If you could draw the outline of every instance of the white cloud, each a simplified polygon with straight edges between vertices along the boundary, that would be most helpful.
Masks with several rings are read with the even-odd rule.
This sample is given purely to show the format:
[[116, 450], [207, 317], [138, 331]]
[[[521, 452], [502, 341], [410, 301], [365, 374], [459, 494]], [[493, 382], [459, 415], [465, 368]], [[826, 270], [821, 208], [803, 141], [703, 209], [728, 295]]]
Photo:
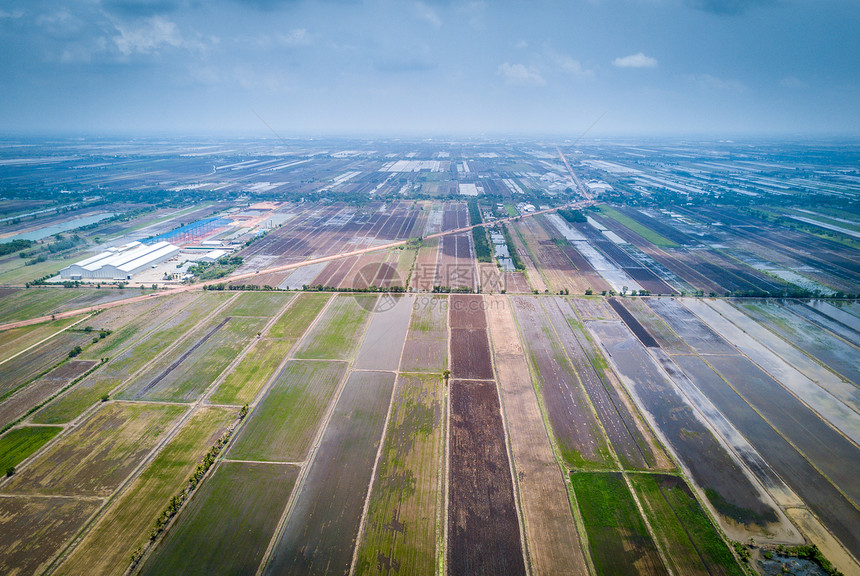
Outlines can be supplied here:
[[114, 36], [113, 40], [119, 51], [126, 56], [136, 52], [141, 53], [152, 53], [164, 46], [180, 47], [183, 42], [175, 23], [161, 16], [156, 16], [139, 21], [135, 27], [120, 23], [114, 24], [120, 35]]
[[548, 51], [549, 58], [559, 67], [568, 74], [578, 77], [589, 77], [593, 75], [593, 71], [585, 68], [582, 65], [579, 61], [565, 54], [560, 53], [550, 49]]
[[0, 19], [19, 19], [24, 15], [24, 11], [19, 9], [20, 10], [8, 11], [4, 10], [0, 10]]
[[506, 62], [498, 67], [498, 74], [504, 78], [506, 84], [512, 85], [533, 86], [542, 86], [546, 84], [545, 80], [538, 70], [532, 66], [528, 67], [522, 64], [511, 64]]
[[523, 40], [519, 40], [519, 41], [515, 43], [514, 47], [517, 49], [523, 49], [528, 48], [529, 45], [527, 41]]
[[441, 26], [442, 22], [437, 13], [431, 6], [419, 1], [415, 3], [415, 12], [417, 17], [437, 28]]
[[780, 85], [785, 88], [796, 89], [803, 88], [807, 87], [807, 83], [794, 76], [790, 75], [784, 78], [780, 81]]
[[613, 62], [613, 65], [617, 67], [628, 68], [654, 68], [658, 66], [658, 61], [654, 58], [644, 55], [641, 51], [639, 53], [623, 57], [616, 58]]

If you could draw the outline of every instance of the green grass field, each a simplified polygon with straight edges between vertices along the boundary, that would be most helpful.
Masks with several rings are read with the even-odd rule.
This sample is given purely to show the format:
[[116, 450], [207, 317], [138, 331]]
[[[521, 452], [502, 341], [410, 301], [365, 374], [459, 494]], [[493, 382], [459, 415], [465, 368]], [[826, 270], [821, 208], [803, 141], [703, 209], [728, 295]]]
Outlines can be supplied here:
[[252, 292], [243, 292], [230, 304], [227, 314], [234, 316], [253, 316], [270, 318], [279, 311], [291, 300], [295, 297], [295, 293], [285, 292]]
[[322, 417], [348, 367], [342, 362], [290, 361], [263, 398], [248, 417], [248, 421], [239, 433], [228, 454], [230, 459], [289, 462], [304, 460]]
[[666, 551], [675, 573], [708, 576], [743, 576], [744, 572], [682, 479], [675, 476], [644, 474], [632, 474], [630, 478], [658, 539]]
[[290, 351], [295, 343], [307, 329], [327, 301], [330, 296], [326, 294], [303, 293], [299, 295], [284, 313], [271, 326], [264, 339], [258, 341], [229, 375], [209, 400], [214, 404], [243, 404], [250, 403]]
[[651, 537], [621, 474], [612, 472], [582, 472], [571, 474], [571, 481], [589, 540], [591, 556], [598, 575], [628, 576], [637, 574], [648, 575], [662, 575], [667, 574]]
[[253, 401], [259, 391], [272, 375], [276, 369], [288, 354], [294, 344], [294, 340], [279, 340], [263, 339], [258, 341], [242, 360], [220, 385], [216, 391], [209, 399], [210, 404], [227, 404], [240, 405], [247, 404]]
[[124, 379], [120, 377], [114, 376], [102, 371], [96, 371], [62, 396], [56, 399], [33, 415], [31, 419], [33, 423], [44, 424], [65, 424], [75, 419], [104, 396], [123, 383]]
[[[196, 400], [217, 378], [265, 325], [268, 319], [255, 317], [232, 317], [229, 321], [204, 343], [196, 349], [175, 368], [160, 380], [156, 386], [140, 397], [147, 400], [188, 402]], [[161, 377], [163, 365], [159, 365], [155, 371], [148, 371], [148, 377]], [[122, 394], [128, 397], [133, 389], [129, 389]], [[141, 381], [148, 383], [150, 378], [145, 378]]]
[[355, 295], [337, 295], [325, 311], [312, 331], [306, 336], [295, 355], [298, 358], [344, 360], [352, 357], [359, 342], [367, 320], [377, 298], [376, 294], [357, 294]]
[[650, 242], [657, 246], [665, 248], [672, 248], [679, 247], [677, 243], [663, 236], [623, 214], [617, 210], [607, 205], [600, 205], [600, 212], [616, 221]]
[[230, 316], [226, 308], [212, 315], [207, 322], [186, 335], [180, 343], [158, 362], [153, 364], [143, 373], [138, 376], [125, 388], [117, 394], [117, 398], [186, 402], [196, 400], [203, 392], [263, 328], [269, 319], [264, 317]]
[[162, 542], [143, 565], [141, 574], [171, 574], [216, 576], [221, 575], [254, 574], [260, 563], [298, 476], [298, 467], [290, 465], [255, 463], [222, 462], [212, 477], [205, 481]]
[[152, 327], [150, 332], [143, 335], [96, 372], [34, 415], [33, 422], [47, 424], [67, 423], [77, 417], [107, 394], [128, 380], [130, 376], [143, 367], [204, 317], [206, 313], [224, 301], [224, 294], [207, 293], [189, 304], [183, 300], [170, 300], [183, 303], [175, 311], [175, 315], [165, 311], [164, 316], [171, 316], [168, 320]]
[[299, 295], [287, 310], [272, 325], [266, 335], [269, 338], [277, 339], [298, 340], [319, 313], [331, 296], [325, 293], [304, 293]]
[[406, 286], [409, 275], [414, 264], [419, 250], [415, 248], [401, 248], [399, 252], [396, 264], [397, 275], [391, 280], [391, 286]]
[[418, 334], [430, 334], [435, 335], [447, 332], [448, 300], [445, 296], [429, 296], [420, 298], [419, 304], [415, 306], [410, 322], [409, 330]]
[[0, 265], [0, 277], [5, 285], [23, 285], [28, 282], [34, 281], [45, 276], [58, 274], [61, 269], [84, 258], [83, 251], [77, 250], [71, 253], [56, 258], [50, 257], [45, 261], [28, 266], [26, 264], [27, 260], [19, 257], [10, 258]]
[[93, 338], [99, 338], [99, 332], [103, 329], [112, 331], [107, 337], [101, 338], [88, 347], [80, 357], [84, 359], [97, 359], [115, 356], [131, 343], [143, 337], [180, 308], [173, 302], [186, 303], [185, 295], [180, 295], [180, 298], [172, 298], [152, 299], [115, 308], [96, 315], [77, 325], [75, 329], [92, 328], [91, 334]]
[[430, 372], [441, 373], [448, 365], [448, 331], [447, 327], [448, 309], [448, 298], [443, 296], [431, 296], [419, 295], [415, 301], [407, 337], [401, 357], [401, 371], [414, 372]]
[[59, 427], [52, 427], [41, 426], [37, 427], [23, 427], [11, 429], [0, 438], [0, 474], [4, 474], [10, 467], [14, 467], [38, 450], [63, 430]]
[[188, 478], [211, 445], [215, 442], [229, 422], [237, 416], [237, 410], [211, 407], [198, 411], [192, 417], [146, 468], [111, 506], [55, 573], [60, 575], [95, 574], [121, 574], [128, 567], [131, 554], [141, 545], [145, 543], [157, 517], [172, 497], [184, 487]]
[[186, 409], [176, 405], [108, 404], [71, 432], [54, 443], [31, 464], [15, 476], [2, 490], [7, 493], [108, 497], [149, 452]]
[[385, 566], [398, 564], [401, 574], [431, 574], [435, 571], [436, 555], [437, 505], [440, 488], [438, 475], [440, 455], [443, 389], [439, 375], [401, 375], [396, 385], [395, 398], [369, 503], [365, 524], [364, 535], [359, 549], [356, 574], [387, 574]]

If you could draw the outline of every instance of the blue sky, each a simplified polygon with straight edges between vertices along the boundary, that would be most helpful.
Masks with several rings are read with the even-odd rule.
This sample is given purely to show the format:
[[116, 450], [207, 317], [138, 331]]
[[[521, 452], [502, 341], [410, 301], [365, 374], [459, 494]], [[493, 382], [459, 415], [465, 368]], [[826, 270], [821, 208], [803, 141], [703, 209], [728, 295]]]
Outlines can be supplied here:
[[611, 0], [526, 1], [294, 0], [3, 0], [0, 11], [0, 133], [44, 132], [220, 134], [269, 134], [257, 114], [282, 136], [325, 134], [441, 135], [560, 134], [575, 137], [605, 112], [589, 136], [616, 135], [823, 136], [860, 134], [860, 3], [856, 0]]

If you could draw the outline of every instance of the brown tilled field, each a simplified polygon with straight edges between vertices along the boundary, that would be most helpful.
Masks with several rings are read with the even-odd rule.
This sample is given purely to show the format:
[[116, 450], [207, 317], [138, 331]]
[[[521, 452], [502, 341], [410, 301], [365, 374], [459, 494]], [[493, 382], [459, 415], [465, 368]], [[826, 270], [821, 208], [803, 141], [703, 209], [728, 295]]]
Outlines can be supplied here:
[[464, 379], [493, 379], [493, 372], [488, 339], [486, 330], [452, 329], [450, 337], [451, 355], [451, 372], [454, 377]]
[[0, 572], [4, 574], [33, 574], [40, 573], [47, 568], [48, 564], [75, 533], [100, 506], [100, 502], [93, 500], [82, 500], [59, 497], [46, 498], [42, 497], [17, 496], [0, 499]]
[[476, 273], [475, 262], [472, 252], [472, 238], [470, 233], [464, 232], [445, 236], [440, 239], [440, 248], [435, 277], [440, 285], [452, 288], [465, 288], [476, 289]]
[[530, 293], [532, 290], [523, 272], [504, 272], [504, 288], [507, 293], [515, 294], [516, 293]]
[[447, 550], [448, 574], [452, 576], [505, 575], [513, 576], [526, 574], [518, 518], [499, 402], [495, 382], [464, 382], [455, 380], [450, 383], [450, 457], [448, 516], [448, 546]]
[[487, 325], [485, 313], [485, 303], [481, 295], [452, 295], [449, 300], [449, 315], [450, 327], [453, 329], [486, 329]]

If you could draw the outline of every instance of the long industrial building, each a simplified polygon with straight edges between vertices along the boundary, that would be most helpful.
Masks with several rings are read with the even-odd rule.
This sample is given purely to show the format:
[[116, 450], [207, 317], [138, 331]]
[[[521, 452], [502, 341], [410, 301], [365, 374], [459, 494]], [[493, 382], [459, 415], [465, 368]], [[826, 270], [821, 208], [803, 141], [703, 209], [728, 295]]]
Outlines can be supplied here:
[[180, 248], [167, 242], [158, 242], [151, 245], [145, 245], [137, 241], [115, 248], [111, 248], [99, 254], [68, 266], [60, 271], [61, 278], [65, 280], [127, 280], [137, 273], [147, 268], [165, 261], [179, 254]]

